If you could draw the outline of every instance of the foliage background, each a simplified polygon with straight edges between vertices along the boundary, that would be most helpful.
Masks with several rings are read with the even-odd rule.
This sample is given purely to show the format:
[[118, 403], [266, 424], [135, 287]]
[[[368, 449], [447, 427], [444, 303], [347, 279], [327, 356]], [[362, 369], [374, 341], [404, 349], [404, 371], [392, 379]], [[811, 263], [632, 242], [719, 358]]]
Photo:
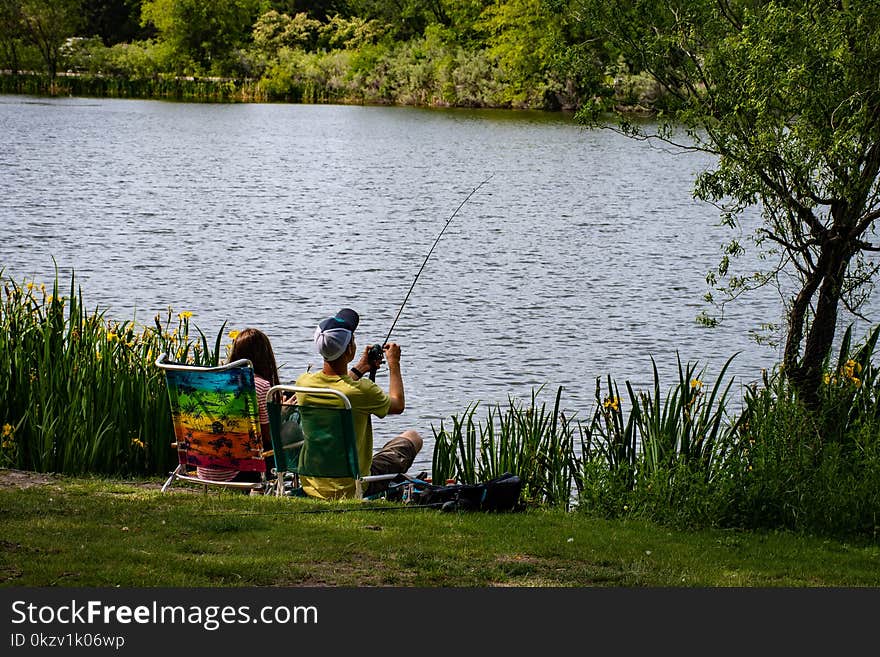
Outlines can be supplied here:
[[[385, 103], [445, 106], [560, 109], [573, 110], [592, 94], [610, 92], [614, 72], [625, 66], [589, 34], [584, 22], [575, 20], [568, 2], [557, 0], [509, 0], [504, 2], [435, 0], [403, 0], [391, 3], [366, 0], [303, 2], [281, 0], [1, 0], [0, 13], [0, 68], [12, 73], [35, 72], [49, 78], [38, 83], [20, 79], [4, 81], [5, 91], [51, 91], [57, 89], [104, 95], [157, 96], [162, 88], [135, 83], [142, 78], [177, 77], [211, 78], [236, 85], [223, 99], [313, 102]], [[123, 78], [131, 84], [87, 83], [67, 79], [68, 72], [80, 75]]]

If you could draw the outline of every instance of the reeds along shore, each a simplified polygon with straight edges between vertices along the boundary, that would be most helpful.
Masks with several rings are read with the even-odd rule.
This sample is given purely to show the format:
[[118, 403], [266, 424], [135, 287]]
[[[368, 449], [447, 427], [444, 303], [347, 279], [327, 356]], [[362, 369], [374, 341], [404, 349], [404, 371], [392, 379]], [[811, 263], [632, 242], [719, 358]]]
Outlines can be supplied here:
[[209, 102], [266, 102], [270, 99], [264, 89], [255, 81], [214, 78], [159, 76], [143, 78], [130, 78], [118, 76], [85, 74], [60, 74], [53, 79], [48, 74], [32, 73], [16, 73], [0, 71], [0, 93], [42, 96], [73, 96]]
[[880, 528], [880, 376], [873, 360], [880, 325], [859, 346], [852, 343], [851, 329], [844, 333], [838, 356], [826, 368], [821, 411], [807, 411], [779, 371], [765, 371], [762, 382], [745, 387], [740, 401], [732, 397], [733, 380], [725, 375], [734, 357], [727, 360], [714, 382], [696, 363], [679, 364], [678, 381], [664, 390], [655, 366], [652, 390], [636, 391], [626, 382], [627, 397], [623, 399], [613, 377], [596, 378], [594, 411], [585, 421], [561, 413], [562, 386], [551, 409], [534, 396], [528, 405], [512, 398], [506, 406], [489, 406], [482, 420], [476, 417], [477, 403], [434, 430], [433, 470], [435, 478], [450, 477], [466, 481], [483, 481], [507, 470], [519, 474], [524, 482], [523, 496], [532, 503], [576, 509], [609, 518], [643, 517], [675, 526], [789, 530], [822, 535], [858, 537], [876, 542]]
[[[760, 383], [742, 388], [742, 398], [736, 401], [727, 361], [714, 380], [695, 363], [679, 361], [678, 380], [666, 389], [654, 366], [652, 389], [638, 392], [625, 382], [625, 398], [611, 375], [596, 378], [594, 409], [584, 418], [564, 413], [564, 387], [558, 387], [551, 406], [541, 400], [543, 389], [534, 390], [528, 403], [510, 397], [508, 404], [481, 407], [477, 401], [434, 428], [433, 479], [474, 483], [512, 471], [524, 481], [523, 497], [528, 504], [562, 507], [609, 517], [641, 516], [675, 525], [780, 529], [877, 539], [880, 528], [880, 379], [874, 355], [880, 329], [878, 325], [857, 345], [847, 329], [835, 359], [827, 362], [820, 410], [806, 410], [777, 368], [768, 370]], [[154, 363], [159, 353], [168, 352], [181, 362], [207, 366], [220, 363], [225, 324], [211, 342], [191, 320], [192, 312], [169, 310], [147, 326], [108, 319], [103, 310], [88, 311], [73, 274], [68, 285], [13, 281], [0, 272], [0, 428], [0, 467], [59, 473], [162, 477], [174, 466], [173, 431], [164, 376]]]
[[165, 317], [156, 316], [153, 326], [139, 327], [132, 321], [116, 322], [106, 318], [103, 311], [88, 311], [72, 276], [65, 295], [56, 279], [50, 287], [38, 282], [17, 283], [1, 275], [2, 297], [0, 304], [0, 423], [2, 430], [0, 465], [20, 469], [73, 474], [162, 475], [176, 459], [168, 438], [173, 435], [168, 399], [162, 374], [152, 363], [163, 350], [196, 364], [216, 363], [220, 336], [211, 348], [204, 335], [190, 336], [190, 312], [173, 313], [170, 309]]

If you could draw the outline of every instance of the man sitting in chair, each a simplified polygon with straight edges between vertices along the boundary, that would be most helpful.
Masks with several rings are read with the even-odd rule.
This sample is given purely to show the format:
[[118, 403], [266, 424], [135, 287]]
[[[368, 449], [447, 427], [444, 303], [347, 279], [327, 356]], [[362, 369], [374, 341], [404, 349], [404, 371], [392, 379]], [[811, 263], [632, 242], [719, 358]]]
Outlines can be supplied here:
[[[373, 435], [370, 415], [384, 418], [387, 414], [400, 415], [405, 409], [405, 397], [400, 365], [400, 347], [394, 342], [384, 346], [384, 358], [388, 365], [389, 389], [387, 393], [366, 375], [375, 364], [370, 361], [369, 346], [365, 348], [356, 366], [348, 368], [358, 352], [354, 334], [359, 322], [359, 316], [353, 309], [343, 308], [336, 315], [320, 322], [314, 334], [315, 347], [324, 359], [321, 371], [304, 373], [296, 381], [296, 385], [320, 388], [337, 388], [350, 399], [361, 474], [366, 474], [363, 464], [370, 463], [369, 475], [404, 473], [410, 468], [423, 443], [421, 436], [415, 430], [407, 430], [386, 443], [379, 452], [373, 455]], [[303, 492], [311, 496], [327, 499], [354, 497], [356, 488], [354, 479], [302, 477]], [[389, 481], [371, 481], [364, 492], [365, 497], [379, 493], [388, 487]]]

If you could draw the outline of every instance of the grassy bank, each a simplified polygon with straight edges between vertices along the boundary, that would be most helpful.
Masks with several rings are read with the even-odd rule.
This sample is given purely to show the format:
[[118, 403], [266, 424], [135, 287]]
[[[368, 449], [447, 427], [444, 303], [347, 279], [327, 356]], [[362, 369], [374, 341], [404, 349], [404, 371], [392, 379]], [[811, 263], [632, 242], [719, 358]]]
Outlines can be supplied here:
[[0, 557], [0, 580], [3, 586], [128, 587], [185, 586], [370, 586], [467, 587], [522, 586], [563, 587], [880, 587], [880, 547], [801, 537], [783, 532], [675, 531], [640, 520], [601, 520], [558, 510], [530, 510], [510, 514], [445, 513], [429, 509], [396, 509], [389, 504], [335, 503], [247, 496], [230, 493], [157, 492], [157, 481], [117, 481], [46, 476], [9, 483], [19, 472], [0, 469], [0, 510], [4, 527]]

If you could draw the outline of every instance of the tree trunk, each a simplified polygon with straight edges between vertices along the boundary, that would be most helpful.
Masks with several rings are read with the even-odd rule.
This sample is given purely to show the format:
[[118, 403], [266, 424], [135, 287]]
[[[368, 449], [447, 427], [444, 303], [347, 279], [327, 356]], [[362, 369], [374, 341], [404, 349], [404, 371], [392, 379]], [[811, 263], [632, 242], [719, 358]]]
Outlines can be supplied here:
[[[789, 314], [790, 329], [784, 357], [785, 372], [807, 409], [818, 410], [820, 403], [819, 391], [822, 379], [824, 363], [831, 352], [835, 333], [844, 277], [852, 254], [852, 245], [846, 240], [838, 236], [831, 238], [824, 244], [816, 277], [810, 279], [799, 294]], [[815, 309], [815, 314], [806, 337], [802, 356], [799, 355], [808, 304], [818, 286], [819, 294]]]

